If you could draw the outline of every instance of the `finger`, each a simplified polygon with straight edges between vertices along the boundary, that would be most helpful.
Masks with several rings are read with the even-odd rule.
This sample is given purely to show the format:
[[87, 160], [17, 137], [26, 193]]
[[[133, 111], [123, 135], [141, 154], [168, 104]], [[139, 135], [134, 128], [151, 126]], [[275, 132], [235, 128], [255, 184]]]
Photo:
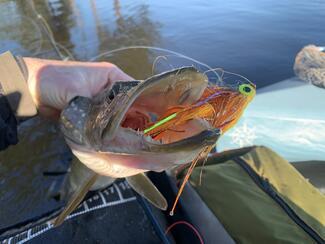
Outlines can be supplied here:
[[60, 111], [51, 107], [45, 106], [40, 106], [38, 109], [38, 111], [41, 116], [51, 120], [58, 120], [60, 116]]
[[111, 83], [113, 83], [117, 81], [130, 81], [135, 79], [133, 78], [127, 74], [119, 68], [117, 66], [113, 66], [115, 67], [110, 68], [108, 75], [108, 81]]
[[[120, 69], [115, 65], [110, 63], [104, 62], [106, 63], [88, 63], [89, 65], [88, 69], [83, 74], [83, 80], [88, 84], [86, 88], [83, 84], [79, 86], [77, 91], [78, 95], [82, 95], [88, 97], [92, 97], [97, 95], [98, 93], [107, 88], [110, 89], [116, 81], [126, 81], [135, 80], [130, 76], [128, 75]], [[89, 94], [85, 94], [87, 91]], [[81, 84], [80, 82], [77, 84]], [[82, 70], [85, 71], [85, 69]]]

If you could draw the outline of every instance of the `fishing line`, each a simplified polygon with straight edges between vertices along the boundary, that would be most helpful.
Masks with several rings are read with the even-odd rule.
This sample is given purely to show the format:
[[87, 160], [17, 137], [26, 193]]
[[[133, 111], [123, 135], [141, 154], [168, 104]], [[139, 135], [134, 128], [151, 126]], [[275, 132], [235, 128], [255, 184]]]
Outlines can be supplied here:
[[[104, 52], [89, 59], [89, 61], [95, 61], [105, 56], [109, 56], [116, 52], [129, 50], [132, 49], [145, 49], [158, 51], [165, 52], [181, 57], [188, 60], [196, 63], [210, 70], [214, 69], [213, 68], [206, 64], [195, 59], [182, 54], [175, 51], [170, 50], [163, 48], [152, 46], [139, 45], [135, 45], [133, 46], [123, 47], [108, 51]], [[218, 76], [219, 75], [215, 72], [216, 75]]]
[[[55, 44], [56, 46], [67, 54], [67, 56], [72, 57], [73, 57], [73, 54], [63, 45], [57, 42]], [[41, 42], [46, 43], [50, 43], [52, 45], [51, 41], [47, 40], [44, 40]], [[37, 52], [39, 53], [35, 53], [34, 55], [39, 54], [42, 52]], [[69, 60], [73, 60], [75, 59], [69, 58]], [[63, 59], [66, 60], [66, 59], [67, 58]]]
[[27, 1], [31, 8], [34, 13], [39, 21], [45, 32], [50, 41], [50, 42], [58, 56], [63, 60], [67, 60], [67, 58], [73, 60], [75, 60], [74, 59], [73, 55], [69, 52], [67, 52], [67, 53], [69, 57], [64, 56], [61, 52], [58, 47], [59, 45], [63, 46], [60, 44], [58, 44], [55, 40], [54, 35], [49, 25], [45, 19], [36, 9], [35, 5], [34, 0], [29, 0]]
[[[102, 53], [89, 59], [89, 61], [94, 61], [104, 56], [109, 56], [116, 52], [128, 50], [133, 49], [144, 49], [160, 51], [169, 53], [172, 55], [162, 55], [157, 57], [153, 63], [152, 74], [156, 64], [160, 58], [172, 57], [173, 56], [183, 58], [190, 61], [194, 62], [208, 69], [203, 73], [213, 72], [217, 76], [219, 81], [222, 81], [223, 75], [225, 73], [236, 75], [244, 79], [253, 85], [253, 83], [243, 76], [232, 72], [225, 71], [221, 68], [213, 68], [206, 64], [195, 59], [177, 52], [167, 49], [153, 46], [138, 45], [123, 47]], [[49, 41], [53, 47], [55, 51], [62, 60], [70, 59], [71, 60], [75, 60], [74, 55], [65, 47], [59, 43], [55, 41], [54, 35], [49, 25], [45, 19], [36, 9], [35, 5], [34, 0], [27, 0], [32, 10], [39, 20], [41, 24], [44, 28], [45, 32], [49, 39]], [[39, 30], [40, 36], [40, 43], [39, 48], [37, 52], [39, 52], [41, 48], [43, 40], [40, 29], [36, 23], [32, 20], [32, 24]], [[216, 71], [221, 69], [222, 73], [221, 77]], [[60, 50], [61, 49], [66, 53], [68, 57], [64, 56]]]
[[[152, 68], [152, 72], [153, 76], [155, 74], [154, 69], [155, 71], [156, 66], [161, 59], [164, 59], [171, 69], [175, 69], [176, 67], [176, 66], [174, 67], [168, 59], [169, 57], [171, 58], [173, 57], [183, 59], [188, 61], [192, 61], [187, 58], [183, 57], [182, 57], [178, 55], [172, 54], [168, 54], [170, 55], [161, 55], [156, 57], [153, 63]], [[194, 67], [198, 69], [200, 69], [199, 67], [193, 64], [188, 65], [188, 66], [192, 65]], [[179, 66], [181, 67], [186, 66], [183, 61], [181, 66], [180, 64]], [[204, 74], [210, 71], [206, 71], [202, 74]], [[218, 74], [217, 73], [219, 79], [220, 78]], [[217, 67], [216, 70], [218, 69]]]
[[255, 87], [257, 86], [247, 78], [239, 74], [232, 72], [227, 71], [223, 71], [224, 73], [234, 75], [244, 79], [246, 81], [251, 85]]
[[220, 82], [219, 85], [227, 86], [230, 87], [234, 88], [238, 86], [240, 83], [240, 81], [236, 81], [236, 83], [234, 84], [227, 83], [224, 78], [224, 74], [228, 74], [236, 76], [241, 78], [248, 82], [248, 83], [254, 87], [256, 87], [256, 85], [247, 78], [239, 74], [233, 72], [227, 71], [221, 68], [216, 68], [205, 71], [204, 74], [205, 74], [209, 72], [216, 71], [220, 71], [221, 73], [221, 75], [218, 74], [218, 78], [214, 77], [210, 77], [209, 79], [217, 79], [216, 83]]
[[167, 62], [168, 60], [168, 58], [166, 57], [171, 56], [175, 56], [173, 55], [160, 55], [162, 56], [157, 56], [154, 61], [152, 67], [152, 76], [154, 73], [154, 71], [156, 67], [155, 67], [158, 62], [160, 59], [164, 59], [169, 66], [173, 69], [175, 68], [171, 65], [171, 64]]
[[[40, 52], [40, 51], [42, 47], [43, 41], [44, 41], [42, 36], [42, 32], [39, 26], [32, 18], [25, 16], [21, 16], [21, 17], [26, 19], [30, 21], [35, 28], [39, 34], [38, 36], [39, 36], [38, 40], [34, 41], [37, 42], [38, 42], [38, 48], [33, 52], [32, 56]], [[34, 43], [33, 41], [32, 43]]]
[[[220, 81], [221, 79], [220, 75], [214, 71], [221, 68], [213, 68], [206, 64], [195, 59], [177, 52], [163, 48], [153, 46], [137, 45], [133, 46], [123, 47], [119, 48], [109, 51], [103, 52], [89, 59], [89, 61], [95, 61], [100, 58], [104, 56], [109, 56], [116, 52], [128, 50], [133, 49], [143, 49], [154, 50], [169, 53], [173, 55], [164, 55], [156, 57], [156, 58], [153, 64], [152, 73], [155, 67], [156, 62], [161, 58], [169, 56], [171, 57], [173, 56], [183, 58], [198, 64], [208, 69], [204, 74], [207, 72], [213, 72], [217, 76]], [[36, 9], [35, 5], [34, 0], [27, 0], [32, 10], [39, 20], [41, 24], [44, 28], [45, 32], [48, 37], [50, 42], [58, 56], [63, 60], [71, 59], [69, 60], [75, 60], [74, 55], [65, 47], [59, 43], [55, 41], [54, 35], [49, 25], [45, 19]], [[68, 57], [64, 56], [60, 50], [61, 49], [66, 53]], [[35, 22], [32, 23], [36, 26], [38, 25]], [[37, 26], [38, 30], [41, 29]], [[41, 44], [40, 46], [39, 50], [41, 48]], [[242, 78], [246, 79], [245, 77]]]
[[202, 237], [198, 230], [193, 226], [193, 225], [186, 221], [179, 221], [175, 222], [168, 227], [165, 232], [165, 235], [167, 235], [169, 231], [177, 225], [182, 224], [186, 225], [187, 226], [192, 230], [193, 230], [196, 235], [198, 238], [200, 242], [200, 244], [204, 244], [203, 238]]

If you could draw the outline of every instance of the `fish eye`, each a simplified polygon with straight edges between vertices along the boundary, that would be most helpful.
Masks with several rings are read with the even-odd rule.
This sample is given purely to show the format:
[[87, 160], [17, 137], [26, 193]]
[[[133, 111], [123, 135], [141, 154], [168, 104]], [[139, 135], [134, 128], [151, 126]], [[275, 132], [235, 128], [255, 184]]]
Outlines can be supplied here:
[[244, 95], [249, 96], [254, 95], [255, 91], [255, 88], [249, 84], [241, 84], [239, 87], [239, 92]]

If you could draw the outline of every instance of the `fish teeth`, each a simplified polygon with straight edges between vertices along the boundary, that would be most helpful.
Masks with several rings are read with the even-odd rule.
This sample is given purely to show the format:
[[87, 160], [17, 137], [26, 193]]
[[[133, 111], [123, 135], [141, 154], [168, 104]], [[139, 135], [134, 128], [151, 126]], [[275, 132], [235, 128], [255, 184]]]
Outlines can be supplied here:
[[143, 132], [138, 128], [136, 132], [138, 136], [139, 135], [143, 135]]
[[149, 136], [144, 136], [147, 141], [152, 142], [153, 141], [151, 137]]
[[148, 142], [156, 144], [162, 144], [162, 142], [160, 141], [158, 141], [151, 138], [153, 137], [149, 136], [143, 135], [143, 139]]

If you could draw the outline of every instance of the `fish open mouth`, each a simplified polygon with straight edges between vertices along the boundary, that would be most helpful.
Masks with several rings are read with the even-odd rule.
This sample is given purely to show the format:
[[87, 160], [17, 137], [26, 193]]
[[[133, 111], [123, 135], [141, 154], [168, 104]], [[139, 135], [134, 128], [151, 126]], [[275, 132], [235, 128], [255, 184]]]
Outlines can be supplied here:
[[172, 84], [164, 81], [164, 78], [160, 78], [161, 83], [149, 89], [138, 96], [128, 110], [125, 115], [121, 123], [121, 127], [126, 128], [131, 128], [141, 135], [147, 136], [146, 139], [152, 141], [152, 139], [161, 143], [173, 143], [193, 136], [202, 132], [216, 128], [225, 131], [232, 127], [236, 123], [244, 109], [255, 94], [255, 87], [250, 82], [244, 81], [237, 81], [237, 87], [232, 87], [208, 86], [208, 78], [203, 74], [192, 68], [184, 68], [174, 73], [170, 74], [166, 77], [176, 82]]
[[[106, 90], [92, 99], [80, 97], [73, 101], [63, 112], [61, 116], [63, 132], [75, 154], [91, 168], [97, 172], [107, 172], [106, 168], [115, 165], [132, 168], [158, 171], [165, 169], [173, 164], [181, 164], [191, 162], [203, 151], [214, 146], [224, 129], [230, 128], [240, 116], [249, 100], [246, 95], [241, 95], [239, 91], [217, 86], [208, 86], [208, 77], [192, 67], [185, 67], [154, 76], [142, 82], [116, 82], [112, 88]], [[165, 123], [161, 123], [168, 117], [178, 114]], [[121, 85], [122, 89], [116, 91], [116, 87]], [[85, 116], [80, 122], [80, 114]], [[110, 93], [115, 90], [114, 95]], [[179, 120], [177, 115], [181, 115]]]
[[[210, 145], [215, 143], [220, 133], [219, 129], [214, 129], [208, 121], [198, 117], [192, 119], [165, 131], [163, 136], [158, 137], [145, 133], [146, 129], [156, 123], [166, 112], [169, 108], [180, 108], [189, 106], [198, 101], [201, 97], [208, 84], [208, 78], [193, 67], [185, 67], [180, 69], [174, 70], [154, 76], [135, 87], [126, 95], [126, 101], [122, 104], [117, 112], [112, 115], [111, 120], [107, 122], [107, 129], [102, 132], [103, 139], [109, 143], [110, 139], [115, 140], [121, 137], [115, 135], [123, 135], [128, 137], [128, 144], [132, 144], [132, 139], [135, 143], [139, 142], [134, 137], [142, 137], [142, 145], [150, 147], [150, 151], [163, 151], [174, 150], [198, 147], [202, 147], [205, 145]], [[117, 95], [111, 102], [123, 101], [124, 97]], [[134, 144], [133, 148], [138, 148]]]
[[[213, 130], [212, 126], [208, 121], [198, 117], [188, 121], [184, 121], [181, 125], [176, 125], [171, 128], [166, 129], [160, 136], [145, 132], [151, 127], [159, 124], [166, 113], [171, 108], [176, 111], [191, 105], [199, 100], [202, 95], [204, 90], [207, 86], [207, 78], [201, 74], [199, 76], [196, 71], [191, 69], [176, 73], [173, 78], [177, 81], [173, 84], [168, 83], [166, 87], [162, 86], [164, 85], [153, 87], [147, 91], [140, 94], [125, 114], [120, 126], [123, 128], [129, 128], [135, 131], [139, 134], [145, 136], [147, 140], [159, 142], [164, 144], [176, 142], [195, 135], [207, 130]], [[194, 72], [195, 79], [190, 78]]]
[[[182, 151], [191, 151], [196, 152], [204, 147], [214, 145], [221, 133], [236, 122], [249, 100], [247, 95], [240, 94], [239, 90], [232, 90], [228, 88], [216, 86], [208, 86], [208, 77], [193, 67], [184, 67], [151, 77], [142, 82], [135, 81], [123, 82], [116, 82], [113, 87], [104, 91], [91, 100], [81, 97], [71, 103], [62, 114], [61, 120], [66, 127], [65, 136], [80, 145], [84, 145], [90, 150], [101, 152], [123, 153], [132, 155], [144, 153], [174, 153]], [[75, 110], [83, 110], [82, 115], [87, 114], [81, 125], [79, 116]], [[250, 86], [250, 84], [244, 84], [243, 90], [247, 93], [246, 85]], [[253, 92], [255, 87], [250, 87]]]

